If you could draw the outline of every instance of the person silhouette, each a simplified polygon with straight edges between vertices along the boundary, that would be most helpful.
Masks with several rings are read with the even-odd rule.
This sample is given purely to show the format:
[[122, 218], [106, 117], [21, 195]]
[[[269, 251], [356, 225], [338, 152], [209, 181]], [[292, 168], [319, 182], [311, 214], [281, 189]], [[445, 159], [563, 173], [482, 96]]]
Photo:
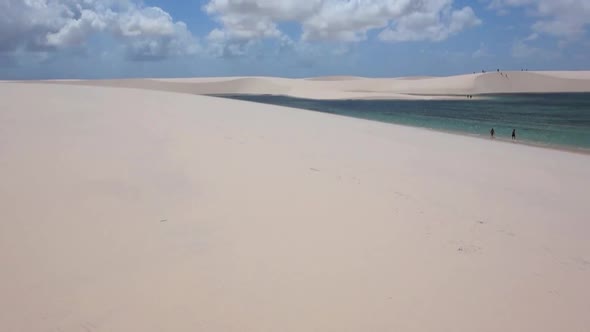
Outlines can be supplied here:
[[494, 128], [491, 128], [490, 133], [491, 138], [495, 138], [495, 132]]
[[516, 131], [517, 130], [513, 129], [512, 134], [512, 140], [516, 140]]

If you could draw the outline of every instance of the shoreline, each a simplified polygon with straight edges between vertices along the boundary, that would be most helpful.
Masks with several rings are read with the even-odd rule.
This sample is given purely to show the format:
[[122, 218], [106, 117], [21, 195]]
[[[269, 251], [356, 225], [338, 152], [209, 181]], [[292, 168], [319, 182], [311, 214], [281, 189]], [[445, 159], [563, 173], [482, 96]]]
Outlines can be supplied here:
[[486, 140], [495, 141], [506, 144], [514, 144], [537, 148], [573, 153], [575, 154], [590, 155], [590, 148], [578, 148], [560, 145], [545, 144], [529, 141], [519, 140], [517, 137], [516, 141], [512, 141], [511, 138], [498, 138], [497, 136], [494, 138], [487, 137], [483, 135], [471, 134], [461, 132], [447, 131], [424, 127], [409, 126], [415, 128], [422, 128], [433, 131], [455, 135], [470, 137]]
[[[430, 131], [448, 134], [474, 138], [493, 141], [499, 141], [500, 143], [517, 144], [526, 146], [572, 153], [586, 155], [590, 155], [590, 148], [578, 147], [553, 144], [546, 144], [532, 141], [520, 140], [512, 141], [510, 137], [505, 138], [501, 138], [497, 136], [493, 139], [485, 135], [481, 135], [465, 132], [439, 129], [423, 126], [415, 126], [401, 123], [381, 121], [377, 120], [358, 117], [330, 112], [325, 112], [311, 109], [303, 108], [287, 105], [282, 105], [234, 98], [231, 96], [241, 96], [237, 94], [231, 95], [207, 95], [216, 98], [236, 100], [264, 105], [269, 105], [292, 108], [312, 112], [327, 114], [368, 121], [418, 129], [422, 129]], [[295, 97], [279, 95], [266, 95], [269, 96], [277, 96], [291, 98]], [[244, 95], [247, 96], [265, 96], [263, 95]], [[409, 102], [421, 100], [406, 100]], [[296, 99], [305, 100], [304, 98], [294, 98]]]
[[[325, 113], [353, 118], [414, 128], [481, 139], [490, 139], [485, 135], [480, 135], [467, 132], [439, 129], [422, 126], [416, 126], [393, 122], [388, 122], [320, 111], [284, 105], [272, 104], [262, 102], [243, 100], [231, 96], [272, 96], [283, 97], [301, 100], [326, 101], [388, 100], [409, 102], [416, 101], [460, 101], [492, 99], [499, 97], [516, 94], [528, 95], [551, 94], [582, 94], [590, 92], [580, 91], [529, 92], [501, 93], [487, 93], [473, 94], [473, 99], [466, 99], [465, 95], [441, 94], [437, 95], [413, 94], [405, 93], [401, 95], [415, 98], [376, 97], [342, 98], [310, 98], [293, 96], [289, 94], [279, 93], [238, 93], [234, 92], [224, 93], [208, 93], [204, 94], [193, 92], [189, 90], [166, 89], [166, 83], [179, 84], [172, 80], [168, 82], [163, 79], [128, 79], [114, 80], [73, 80], [15, 81], [11, 83], [25, 84], [48, 84], [82, 86], [90, 87], [97, 86], [109, 88], [123, 88], [154, 91], [159, 91], [183, 94], [208, 96], [217, 98], [238, 100], [260, 104], [295, 108], [308, 111]], [[526, 146], [567, 152], [586, 155], [590, 155], [590, 148], [553, 144], [546, 144], [541, 142], [517, 140], [517, 142], [512, 142], [510, 138], [504, 139], [495, 138], [496, 140], [506, 143], [518, 144]], [[151, 80], [165, 84], [153, 87], [144, 87], [139, 83], [146, 80]], [[231, 78], [202, 78], [212, 80], [231, 81], [243, 78], [229, 77]], [[129, 82], [129, 85], [113, 85], [113, 81], [119, 84]], [[363, 78], [360, 80], [370, 80], [370, 78]], [[427, 97], [420, 99], [414, 97]], [[590, 72], [587, 73], [590, 78]]]

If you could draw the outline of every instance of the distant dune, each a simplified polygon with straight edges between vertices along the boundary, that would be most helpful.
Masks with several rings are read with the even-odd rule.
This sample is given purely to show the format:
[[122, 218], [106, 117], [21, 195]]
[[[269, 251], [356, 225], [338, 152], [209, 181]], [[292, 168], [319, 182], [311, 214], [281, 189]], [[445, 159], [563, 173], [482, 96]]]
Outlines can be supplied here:
[[435, 99], [462, 98], [467, 95], [506, 93], [588, 92], [590, 92], [590, 71], [540, 71], [532, 72], [510, 71], [471, 74], [445, 77], [366, 78], [347, 76], [336, 76], [295, 79], [268, 77], [228, 77], [194, 78], [94, 80], [68, 80], [46, 81], [51, 83], [135, 88], [202, 95], [225, 94], [270, 94], [312, 99]]
[[560, 78], [577, 79], [588, 79], [590, 76], [590, 71], [540, 71], [536, 72], [533, 73], [536, 73]]
[[511, 72], [509, 73], [490, 73], [477, 77], [474, 81], [473, 93], [508, 93], [521, 92], [525, 93], [544, 92], [586, 92], [590, 91], [590, 72], [583, 72], [567, 73], [561, 72], [555, 73], [533, 72]]
[[349, 76], [325, 76], [323, 77], [318, 77], [306, 78], [306, 80], [317, 81], [334, 81], [353, 80], [357, 80], [366, 79], [365, 77]]
[[408, 76], [404, 77], [398, 77], [395, 79], [402, 80], [413, 80], [420, 79], [431, 78], [434, 76]]

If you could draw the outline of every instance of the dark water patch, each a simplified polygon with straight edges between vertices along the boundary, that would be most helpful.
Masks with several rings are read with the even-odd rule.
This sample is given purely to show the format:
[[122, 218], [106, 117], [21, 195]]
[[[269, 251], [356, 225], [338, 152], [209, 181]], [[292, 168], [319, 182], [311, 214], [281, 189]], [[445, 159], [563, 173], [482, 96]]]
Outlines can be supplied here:
[[226, 95], [222, 97], [304, 109], [385, 122], [481, 136], [488, 136], [491, 128], [495, 128], [497, 136], [509, 139], [513, 128], [517, 130], [517, 138], [525, 142], [560, 147], [590, 149], [590, 93], [556, 93], [552, 94], [517, 94], [487, 95], [483, 98], [459, 100], [312, 100], [272, 95]]

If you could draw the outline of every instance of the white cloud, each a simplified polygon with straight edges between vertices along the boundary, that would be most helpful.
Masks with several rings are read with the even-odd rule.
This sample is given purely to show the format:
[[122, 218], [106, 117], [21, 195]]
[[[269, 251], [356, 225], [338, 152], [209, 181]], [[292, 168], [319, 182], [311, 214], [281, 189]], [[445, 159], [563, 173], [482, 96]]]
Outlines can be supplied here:
[[468, 28], [481, 24], [481, 19], [480, 21], [469, 6], [462, 9], [450, 11], [450, 9], [444, 10], [438, 13], [413, 13], [399, 19], [391, 29], [387, 29], [381, 32], [379, 36], [381, 40], [404, 41], [429, 40], [436, 41], [441, 41], [446, 39], [450, 36]]
[[212, 31], [209, 35], [209, 39], [221, 43], [237, 43], [266, 38], [285, 38], [285, 33], [278, 28], [281, 23], [297, 23], [301, 28], [301, 41], [325, 40], [330, 41], [353, 42], [365, 40], [369, 30], [381, 29], [380, 39], [386, 41], [431, 40], [443, 40], [462, 30], [481, 23], [470, 7], [454, 9], [452, 0], [305, 0], [210, 0], [203, 8], [206, 13], [216, 19], [221, 27]]
[[128, 52], [131, 59], [157, 59], [172, 55], [194, 53], [198, 44], [183, 22], [175, 22], [169, 14], [159, 8], [145, 6], [132, 0], [1, 0], [0, 4], [0, 51], [13, 53], [23, 49], [35, 52], [44, 52], [76, 46], [83, 46], [92, 35], [98, 33], [107, 33], [121, 42]]
[[585, 34], [587, 26], [590, 25], [590, 0], [492, 0], [489, 7], [496, 10], [505, 11], [512, 7], [522, 7], [528, 10], [531, 15], [537, 18], [531, 28], [536, 34], [545, 34], [563, 38], [577, 38], [581, 37]]
[[132, 7], [133, 9], [116, 16], [111, 32], [118, 38], [124, 41], [128, 51], [128, 55], [133, 59], [147, 60], [164, 58], [170, 56], [193, 54], [198, 51], [198, 45], [196, 39], [190, 32], [184, 22], [175, 22], [169, 14], [161, 9], [156, 7]]
[[95, 31], [101, 31], [105, 29], [107, 25], [108, 18], [103, 15], [87, 9], [82, 9], [80, 12], [80, 17], [76, 19], [71, 19], [65, 20], [63, 26], [58, 31], [54, 32], [48, 31], [45, 36], [45, 39], [39, 39], [39, 41], [47, 46], [53, 46], [57, 47], [77, 45], [83, 44], [88, 36]]
[[155, 7], [150, 7], [148, 8], [140, 8], [117, 15], [116, 22], [114, 29], [120, 35], [124, 37], [151, 36], [164, 36], [174, 34], [174, 23], [171, 16], [166, 12], [159, 8]]

